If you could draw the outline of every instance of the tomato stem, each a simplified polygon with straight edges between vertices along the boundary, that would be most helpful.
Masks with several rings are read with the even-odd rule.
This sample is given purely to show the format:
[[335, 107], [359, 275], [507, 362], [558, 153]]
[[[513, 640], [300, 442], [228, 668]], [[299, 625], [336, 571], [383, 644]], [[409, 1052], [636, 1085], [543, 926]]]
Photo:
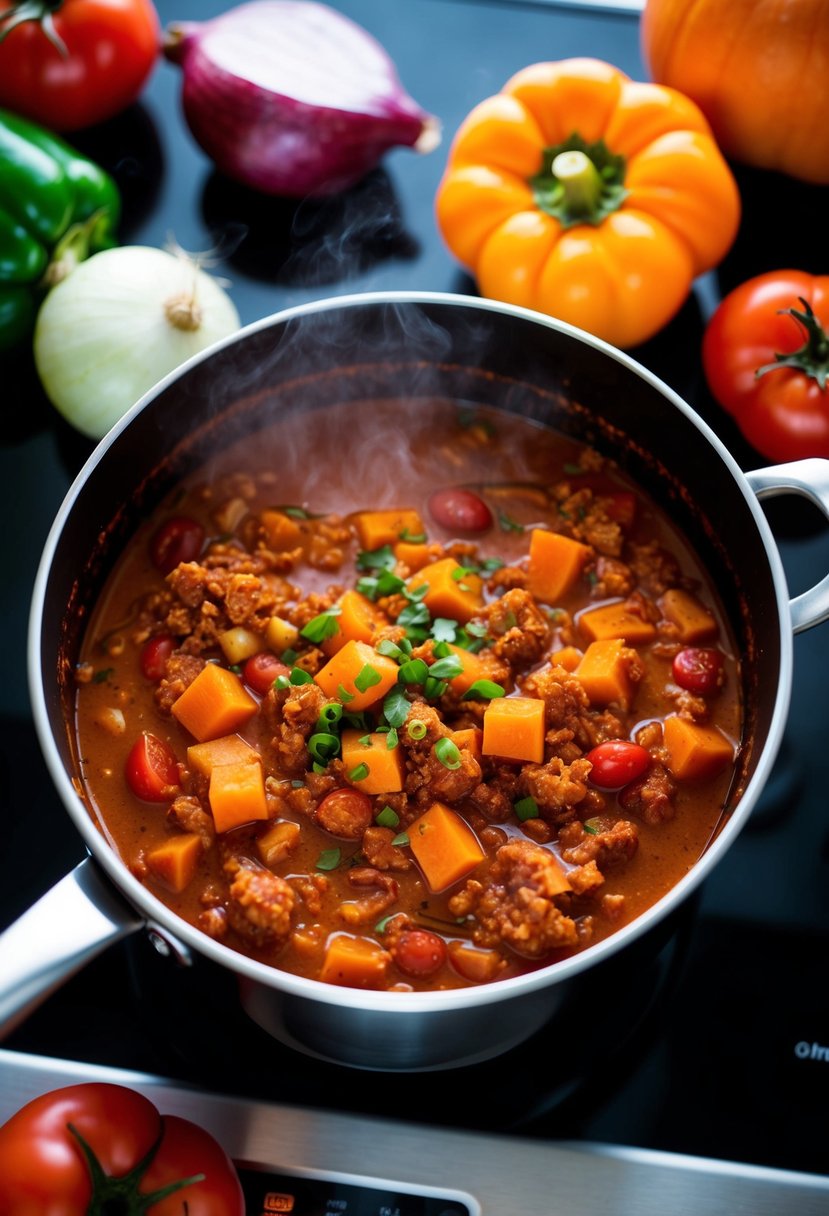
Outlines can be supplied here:
[[162, 1119], [157, 1138], [147, 1153], [130, 1171], [117, 1177], [106, 1174], [88, 1142], [71, 1123], [66, 1126], [77, 1142], [86, 1162], [92, 1186], [92, 1194], [85, 1216], [143, 1216], [164, 1198], [190, 1185], [204, 1180], [205, 1174], [199, 1174], [176, 1180], [152, 1192], [144, 1193], [138, 1189], [156, 1154], [163, 1138], [164, 1128]]
[[822, 391], [826, 391], [827, 376], [829, 376], [829, 337], [806, 299], [802, 297], [797, 297], [803, 306], [803, 312], [795, 308], [780, 309], [778, 314], [791, 316], [803, 331], [806, 340], [802, 346], [790, 353], [775, 353], [774, 362], [762, 366], [756, 369], [755, 374], [757, 378], [769, 371], [783, 367], [790, 367], [814, 379]]
[[59, 10], [64, 0], [16, 0], [0, 17], [0, 42], [15, 28], [29, 21], [36, 21], [40, 26], [45, 36], [63, 58], [68, 58], [68, 49], [55, 28], [53, 14]]

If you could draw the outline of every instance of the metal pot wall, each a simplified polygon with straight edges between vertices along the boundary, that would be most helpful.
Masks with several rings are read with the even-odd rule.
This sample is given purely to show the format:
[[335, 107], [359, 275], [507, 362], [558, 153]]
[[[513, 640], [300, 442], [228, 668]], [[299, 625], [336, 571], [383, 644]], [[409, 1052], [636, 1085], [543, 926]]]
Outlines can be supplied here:
[[[185, 365], [150, 392], [97, 447], [68, 494], [46, 544], [32, 599], [29, 659], [31, 699], [41, 747], [58, 792], [91, 855], [0, 937], [0, 1026], [7, 1030], [91, 957], [119, 938], [145, 928], [161, 948], [184, 959], [193, 951], [236, 973], [242, 1002], [251, 1016], [275, 1037], [313, 1055], [361, 1068], [395, 1070], [451, 1067], [492, 1057], [522, 1041], [556, 1016], [589, 973], [618, 971], [620, 953], [659, 948], [675, 913], [722, 857], [746, 821], [769, 775], [782, 737], [792, 685], [792, 634], [829, 618], [829, 577], [790, 603], [780, 558], [758, 499], [782, 493], [805, 495], [829, 517], [829, 462], [814, 460], [743, 474], [714, 434], [675, 393], [630, 358], [583, 333], [536, 314], [478, 299], [427, 293], [383, 293], [343, 297], [292, 309], [255, 324]], [[286, 403], [301, 399], [307, 409], [335, 401], [432, 395], [486, 404], [534, 418], [590, 443], [613, 458], [666, 508], [707, 564], [734, 626], [743, 661], [746, 738], [731, 801], [707, 853], [672, 891], [634, 923], [576, 957], [522, 977], [479, 987], [430, 994], [367, 992], [319, 984], [258, 964], [210, 939], [175, 916], [126, 870], [79, 797], [72, 738], [72, 668], [90, 608], [119, 551], [138, 523], [183, 473], [240, 433], [253, 434]]]

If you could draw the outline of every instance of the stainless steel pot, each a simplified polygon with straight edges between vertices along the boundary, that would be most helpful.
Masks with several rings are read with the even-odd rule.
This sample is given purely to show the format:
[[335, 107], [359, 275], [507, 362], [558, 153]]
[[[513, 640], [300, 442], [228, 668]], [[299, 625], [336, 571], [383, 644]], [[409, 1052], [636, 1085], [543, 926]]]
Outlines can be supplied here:
[[[194, 951], [237, 974], [243, 1007], [272, 1035], [313, 1055], [360, 1068], [395, 1070], [442, 1068], [487, 1059], [521, 1042], [556, 1016], [584, 979], [660, 939], [673, 914], [702, 883], [742, 829], [772, 769], [786, 720], [792, 679], [792, 635], [829, 618], [829, 577], [791, 601], [779, 555], [758, 499], [787, 492], [808, 497], [829, 517], [829, 461], [809, 460], [744, 474], [716, 436], [673, 391], [628, 356], [579, 331], [540, 315], [478, 299], [429, 293], [379, 293], [337, 298], [291, 309], [256, 323], [186, 364], [144, 397], [99, 445], [69, 491], [48, 538], [34, 589], [29, 636], [30, 691], [37, 733], [54, 783], [91, 855], [0, 937], [0, 1023], [7, 1031], [50, 991], [112, 942], [143, 928], [163, 950], [185, 961]], [[481, 987], [432, 994], [367, 992], [324, 985], [257, 964], [203, 935], [173, 914], [129, 873], [108, 844], [80, 798], [72, 744], [72, 668], [87, 614], [120, 548], [142, 518], [184, 472], [240, 432], [253, 433], [287, 401], [302, 400], [306, 408], [339, 400], [437, 395], [498, 407], [543, 421], [608, 453], [663, 504], [706, 561], [734, 624], [742, 659], [747, 731], [737, 779], [719, 831], [704, 856], [674, 889], [635, 922], [574, 958], [525, 976]]]

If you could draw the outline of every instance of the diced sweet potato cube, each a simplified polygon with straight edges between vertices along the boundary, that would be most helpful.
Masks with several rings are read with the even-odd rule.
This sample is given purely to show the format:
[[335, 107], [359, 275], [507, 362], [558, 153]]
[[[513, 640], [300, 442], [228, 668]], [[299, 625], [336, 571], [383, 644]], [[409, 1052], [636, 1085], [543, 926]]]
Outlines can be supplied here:
[[411, 574], [418, 571], [429, 562], [431, 557], [428, 542], [399, 541], [393, 545], [393, 552], [397, 561], [405, 565]]
[[146, 863], [153, 876], [171, 891], [180, 893], [187, 887], [195, 875], [204, 847], [202, 839], [197, 833], [182, 833], [171, 837], [164, 843], [148, 851], [146, 855]]
[[410, 825], [407, 832], [411, 849], [431, 891], [435, 893], [442, 891], [470, 873], [483, 859], [485, 854], [473, 831], [457, 813], [439, 802], [435, 802], [428, 810]]
[[301, 828], [298, 823], [286, 820], [280, 820], [267, 829], [264, 833], [257, 838], [257, 850], [265, 864], [269, 866], [275, 866], [287, 858], [296, 848], [300, 842]]
[[566, 646], [550, 654], [550, 664], [564, 667], [569, 672], [574, 672], [579, 665], [583, 657], [583, 652], [574, 646]]
[[301, 529], [297, 521], [284, 512], [272, 509], [266, 509], [261, 512], [260, 519], [268, 548], [276, 552], [280, 552], [295, 548], [301, 544], [302, 534]]
[[202, 742], [232, 733], [257, 711], [258, 705], [255, 699], [248, 693], [235, 673], [214, 663], [208, 663], [172, 705], [172, 713], [182, 725], [198, 740]]
[[481, 949], [462, 941], [454, 940], [448, 943], [448, 953], [451, 964], [462, 977], [472, 983], [486, 983], [495, 979], [504, 966], [504, 959], [498, 951], [489, 949]]
[[353, 519], [362, 548], [369, 551], [393, 544], [403, 538], [420, 536], [425, 532], [422, 521], [416, 509], [396, 508], [385, 510], [359, 512]]
[[253, 762], [234, 763], [215, 766], [212, 770], [209, 783], [208, 798], [216, 832], [221, 833], [250, 822], [267, 819], [269, 815], [261, 763], [257, 760]]
[[391, 961], [391, 955], [375, 942], [368, 939], [350, 936], [346, 934], [336, 934], [328, 943], [319, 978], [322, 982], [342, 986], [367, 989], [385, 989], [387, 972]]
[[[370, 795], [390, 793], [401, 791], [404, 785], [404, 767], [400, 746], [388, 747], [389, 733], [369, 733], [356, 729], [344, 729], [341, 734], [341, 755], [347, 779], [357, 788]], [[365, 776], [353, 776], [362, 771], [362, 765], [368, 770]]]
[[449, 685], [457, 693], [463, 696], [476, 681], [484, 679], [492, 680], [492, 668], [488, 659], [470, 651], [452, 644], [448, 644], [449, 651], [458, 658], [462, 666], [462, 670], [457, 676], [450, 678]]
[[593, 641], [614, 638], [622, 639], [629, 645], [645, 644], [653, 640], [657, 634], [654, 624], [626, 608], [624, 601], [619, 601], [580, 613], [578, 620], [578, 628], [589, 641]]
[[734, 761], [734, 749], [732, 743], [718, 728], [697, 723], [672, 714], [664, 721], [664, 743], [669, 755], [668, 769], [677, 780], [702, 780], [711, 778], [717, 775]]
[[345, 591], [338, 601], [340, 612], [335, 618], [338, 628], [336, 633], [322, 642], [321, 649], [329, 656], [334, 654], [344, 646], [347, 641], [354, 640], [370, 643], [377, 629], [390, 622], [372, 601], [355, 590], [350, 589]]
[[342, 701], [351, 712], [359, 713], [382, 698], [397, 681], [399, 667], [393, 659], [380, 654], [366, 643], [351, 639], [342, 647], [313, 678], [329, 699]]
[[479, 611], [483, 604], [482, 591], [483, 583], [479, 575], [468, 571], [452, 557], [441, 559], [422, 568], [408, 580], [407, 586], [411, 592], [424, 585], [429, 587], [423, 599], [433, 617], [445, 617], [465, 624]]
[[694, 644], [714, 638], [718, 631], [716, 618], [694, 595], [681, 589], [669, 589], [660, 597], [658, 604], [665, 618], [677, 627], [680, 641], [687, 644]]
[[633, 687], [624, 655], [625, 643], [621, 638], [609, 638], [591, 642], [574, 672], [592, 704], [604, 707], [614, 702], [624, 708], [629, 707], [633, 694]]
[[479, 727], [471, 727], [452, 731], [451, 738], [459, 749], [466, 749], [476, 760], [481, 761], [483, 733]]
[[190, 746], [187, 750], [187, 761], [190, 768], [208, 777], [216, 765], [236, 763], [250, 763], [258, 758], [258, 752], [237, 734], [232, 734]]
[[528, 589], [538, 599], [547, 604], [555, 604], [575, 583], [592, 552], [589, 547], [567, 536], [544, 529], [532, 529], [530, 540], [528, 570]]
[[520, 696], [508, 696], [491, 701], [484, 712], [482, 754], [497, 756], [507, 760], [526, 761], [542, 763], [544, 756], [545, 718], [545, 704], [540, 699]]

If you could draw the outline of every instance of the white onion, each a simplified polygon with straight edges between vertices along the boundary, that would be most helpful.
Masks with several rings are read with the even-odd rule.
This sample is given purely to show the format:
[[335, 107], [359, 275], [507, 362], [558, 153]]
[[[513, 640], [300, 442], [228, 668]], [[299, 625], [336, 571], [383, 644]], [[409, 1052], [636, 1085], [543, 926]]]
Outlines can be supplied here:
[[94, 254], [48, 293], [39, 312], [34, 337], [34, 357], [39, 378], [50, 401], [72, 426], [91, 438], [100, 439], [141, 396], [180, 364], [240, 327], [238, 312], [225, 289], [190, 257], [150, 247], [126, 246]]

